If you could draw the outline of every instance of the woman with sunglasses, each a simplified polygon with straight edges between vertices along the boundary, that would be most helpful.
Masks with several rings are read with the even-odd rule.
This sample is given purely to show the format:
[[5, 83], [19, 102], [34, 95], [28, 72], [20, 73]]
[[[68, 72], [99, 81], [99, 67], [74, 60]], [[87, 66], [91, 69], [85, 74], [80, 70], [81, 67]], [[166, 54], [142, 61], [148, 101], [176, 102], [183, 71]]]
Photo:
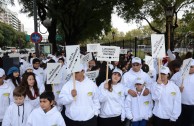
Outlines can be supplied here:
[[98, 126], [121, 126], [122, 124], [122, 120], [123, 122], [125, 118], [124, 105], [124, 97], [125, 99], [124, 92], [124, 86], [120, 82], [122, 74], [122, 72], [121, 70], [117, 68], [112, 72], [112, 75], [110, 80], [108, 80], [108, 83], [104, 82], [99, 86], [99, 99], [101, 107], [100, 110], [99, 118], [98, 122]]

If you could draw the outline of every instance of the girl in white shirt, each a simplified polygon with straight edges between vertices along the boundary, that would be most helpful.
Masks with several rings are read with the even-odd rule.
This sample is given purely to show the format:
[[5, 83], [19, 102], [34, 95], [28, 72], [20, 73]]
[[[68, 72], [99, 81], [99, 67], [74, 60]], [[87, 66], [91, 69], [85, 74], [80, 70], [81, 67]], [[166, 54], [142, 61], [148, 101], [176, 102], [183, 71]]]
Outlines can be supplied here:
[[35, 74], [31, 72], [27, 73], [26, 72], [24, 76], [23, 76], [21, 85], [25, 87], [26, 89], [26, 96], [25, 100], [30, 102], [31, 105], [35, 108], [39, 107], [39, 90], [37, 84], [37, 82], [35, 78]]
[[111, 79], [107, 82], [109, 83], [103, 82], [99, 87], [99, 99], [101, 107], [100, 110], [99, 119], [99, 123], [98, 121], [99, 126], [121, 126], [122, 124], [122, 120], [123, 122], [125, 118], [124, 103], [124, 97], [125, 99], [124, 92], [124, 86], [120, 82], [122, 74], [122, 71], [119, 69], [117, 68], [113, 71]]

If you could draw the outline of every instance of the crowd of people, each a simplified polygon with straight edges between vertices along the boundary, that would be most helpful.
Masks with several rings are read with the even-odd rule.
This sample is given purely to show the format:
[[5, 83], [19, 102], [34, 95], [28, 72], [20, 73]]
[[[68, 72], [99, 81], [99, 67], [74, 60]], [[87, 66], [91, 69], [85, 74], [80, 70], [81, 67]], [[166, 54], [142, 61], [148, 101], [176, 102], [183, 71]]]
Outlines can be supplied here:
[[[43, 54], [38, 59], [34, 53], [27, 60], [22, 55], [20, 58], [20, 68], [13, 66], [6, 72], [0, 67], [0, 126], [192, 126], [194, 119], [194, 59], [192, 59], [189, 72], [189, 75], [182, 79], [181, 75], [180, 68], [184, 59], [191, 58], [188, 52], [183, 60], [181, 59], [177, 53], [175, 59], [171, 60], [168, 56], [164, 57], [161, 66], [150, 68], [143, 60], [138, 57], [134, 57], [131, 52], [121, 55], [119, 61], [115, 61], [108, 64], [106, 61], [98, 61], [93, 53], [93, 59], [85, 64], [80, 64], [79, 68], [74, 77], [69, 77], [68, 80], [65, 76], [68, 71], [65, 54], [64, 51], [58, 55], [53, 55], [49, 54], [46, 58]], [[60, 83], [56, 84], [50, 84], [46, 83], [48, 70], [47, 63], [61, 63], [61, 69], [59, 73], [60, 77]], [[88, 71], [95, 71], [99, 69], [99, 74], [95, 81], [90, 80], [84, 73]], [[108, 80], [106, 76], [107, 70], [107, 64], [108, 66]], [[82, 55], [87, 54], [82, 52]]]

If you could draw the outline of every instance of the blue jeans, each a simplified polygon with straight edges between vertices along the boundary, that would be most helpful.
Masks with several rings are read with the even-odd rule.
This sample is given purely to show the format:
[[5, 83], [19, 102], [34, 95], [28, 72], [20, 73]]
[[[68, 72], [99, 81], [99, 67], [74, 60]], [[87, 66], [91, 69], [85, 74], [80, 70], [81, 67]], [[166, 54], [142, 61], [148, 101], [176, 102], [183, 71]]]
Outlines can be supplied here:
[[132, 122], [132, 126], [146, 126], [147, 122], [147, 120], [140, 120], [142, 121], [138, 121]]

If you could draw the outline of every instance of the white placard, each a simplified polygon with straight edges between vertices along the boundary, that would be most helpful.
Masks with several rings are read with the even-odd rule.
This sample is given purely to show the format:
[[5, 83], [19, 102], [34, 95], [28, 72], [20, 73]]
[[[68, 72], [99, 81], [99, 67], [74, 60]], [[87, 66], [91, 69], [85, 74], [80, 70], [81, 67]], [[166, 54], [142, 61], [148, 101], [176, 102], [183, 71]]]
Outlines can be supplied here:
[[182, 78], [185, 78], [189, 73], [192, 60], [192, 58], [188, 58], [190, 59], [185, 59], [183, 62], [183, 64], [181, 68], [181, 74]]
[[98, 77], [99, 73], [99, 70], [95, 70], [97, 71], [89, 71], [84, 74], [88, 77], [88, 78], [94, 82], [95, 82], [97, 77]]
[[71, 72], [71, 73], [76, 72], [80, 71], [79, 70], [80, 64], [81, 63], [80, 60], [80, 46], [78, 45], [74, 45], [70, 46], [66, 46], [66, 53], [67, 67]]
[[165, 49], [165, 39], [164, 34], [152, 34], [151, 37], [152, 52], [152, 57], [155, 58], [162, 58], [166, 56]]
[[47, 63], [47, 72], [46, 70], [47, 74], [46, 72], [47, 76], [47, 84], [60, 84], [60, 73], [59, 75], [61, 68], [61, 63]]
[[98, 50], [98, 46], [99, 48], [100, 44], [87, 44], [87, 52], [97, 52]]
[[99, 46], [97, 56], [97, 60], [100, 61], [119, 61], [120, 49], [120, 47], [112, 46]]
[[175, 56], [169, 48], [167, 51], [167, 53], [168, 55], [171, 60], [175, 60], [176, 57]]
[[120, 49], [120, 54], [127, 54], [128, 50], [126, 49]]
[[149, 67], [150, 69], [154, 69], [154, 65], [153, 58], [150, 56], [145, 55], [145, 62]]
[[92, 60], [92, 54], [90, 53], [87, 54], [82, 56], [81, 59], [81, 63], [83, 64], [87, 63]]

